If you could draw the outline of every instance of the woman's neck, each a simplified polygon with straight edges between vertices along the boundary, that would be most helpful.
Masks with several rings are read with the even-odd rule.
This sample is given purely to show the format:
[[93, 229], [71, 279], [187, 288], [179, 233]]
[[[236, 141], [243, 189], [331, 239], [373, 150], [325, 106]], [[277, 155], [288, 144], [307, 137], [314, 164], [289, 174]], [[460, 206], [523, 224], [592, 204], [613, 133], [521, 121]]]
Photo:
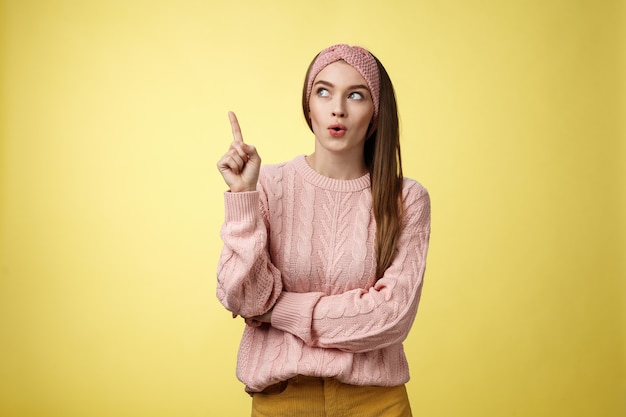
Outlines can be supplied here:
[[359, 178], [367, 173], [367, 169], [362, 155], [339, 155], [322, 153], [316, 151], [306, 157], [307, 162], [311, 168], [320, 174], [327, 177], [340, 180], [351, 180]]

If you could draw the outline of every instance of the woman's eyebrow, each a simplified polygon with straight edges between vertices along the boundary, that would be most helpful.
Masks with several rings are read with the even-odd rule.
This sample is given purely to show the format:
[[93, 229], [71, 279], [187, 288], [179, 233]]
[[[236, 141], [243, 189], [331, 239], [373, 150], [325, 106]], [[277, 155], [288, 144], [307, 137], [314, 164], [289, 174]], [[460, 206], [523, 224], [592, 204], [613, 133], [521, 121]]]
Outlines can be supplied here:
[[335, 86], [331, 83], [323, 80], [319, 80], [314, 83], [314, 86], [320, 84], [330, 87], [334, 87]]
[[[369, 91], [369, 89], [366, 85], [360, 84], [356, 85], [350, 86], [347, 88], [350, 90], [359, 89], [363, 89]], [[314, 86], [321, 84], [330, 87], [335, 87], [335, 85], [327, 81], [323, 80], [319, 80], [314, 83]]]

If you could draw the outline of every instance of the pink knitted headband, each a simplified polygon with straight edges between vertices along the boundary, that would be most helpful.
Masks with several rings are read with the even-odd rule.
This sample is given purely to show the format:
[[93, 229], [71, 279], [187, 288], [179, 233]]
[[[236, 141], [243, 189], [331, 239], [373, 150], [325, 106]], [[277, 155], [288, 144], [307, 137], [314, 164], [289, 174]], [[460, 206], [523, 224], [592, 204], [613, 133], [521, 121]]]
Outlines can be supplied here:
[[324, 68], [330, 64], [340, 60], [344, 61], [357, 70], [365, 80], [369, 88], [372, 98], [374, 106], [374, 112], [373, 116], [374, 124], [376, 124], [378, 114], [380, 85], [378, 66], [374, 58], [368, 51], [361, 47], [357, 46], [351, 46], [344, 44], [338, 44], [329, 47], [320, 52], [311, 67], [308, 77], [307, 85], [306, 102], [308, 103], [310, 98], [314, 81], [317, 76]]

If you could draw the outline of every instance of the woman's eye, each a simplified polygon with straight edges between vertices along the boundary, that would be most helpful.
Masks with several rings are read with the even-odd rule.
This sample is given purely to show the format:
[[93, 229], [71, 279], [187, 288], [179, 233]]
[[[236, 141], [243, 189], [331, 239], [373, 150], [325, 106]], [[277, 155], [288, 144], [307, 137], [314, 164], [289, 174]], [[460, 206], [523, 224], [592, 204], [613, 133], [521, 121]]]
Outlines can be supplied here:
[[317, 95], [321, 97], [325, 97], [329, 96], [329, 91], [327, 89], [323, 88], [319, 88], [317, 91]]
[[362, 94], [358, 92], [351, 92], [349, 96], [350, 99], [360, 100], [364, 98], [363, 94]]

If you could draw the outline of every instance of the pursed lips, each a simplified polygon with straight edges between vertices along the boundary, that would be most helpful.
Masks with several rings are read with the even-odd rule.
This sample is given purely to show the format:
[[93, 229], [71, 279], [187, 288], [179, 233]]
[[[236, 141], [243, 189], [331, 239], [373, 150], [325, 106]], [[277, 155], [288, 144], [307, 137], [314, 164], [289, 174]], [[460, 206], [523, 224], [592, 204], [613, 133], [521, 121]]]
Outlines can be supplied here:
[[344, 125], [340, 124], [333, 124], [328, 127], [328, 130], [333, 137], [342, 137], [344, 136], [347, 129]]

